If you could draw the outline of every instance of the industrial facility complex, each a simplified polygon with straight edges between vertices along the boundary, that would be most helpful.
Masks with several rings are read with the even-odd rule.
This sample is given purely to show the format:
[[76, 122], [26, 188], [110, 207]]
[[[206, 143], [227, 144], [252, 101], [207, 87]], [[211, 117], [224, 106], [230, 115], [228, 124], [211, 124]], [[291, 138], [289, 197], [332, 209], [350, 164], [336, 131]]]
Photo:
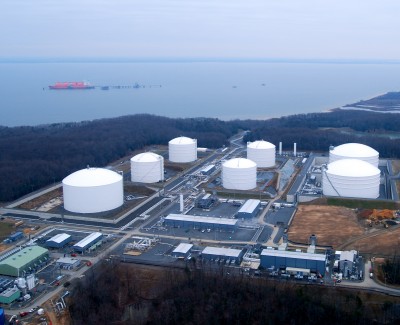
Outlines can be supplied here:
[[82, 275], [85, 270], [101, 259], [152, 265], [187, 267], [189, 262], [193, 267], [214, 270], [229, 268], [229, 274], [265, 275], [282, 279], [292, 279], [336, 285], [338, 279], [364, 280], [365, 272], [362, 256], [355, 250], [336, 251], [332, 244], [316, 245], [316, 235], [309, 233], [310, 240], [296, 241], [291, 238], [290, 228], [298, 210], [299, 204], [326, 197], [397, 201], [398, 195], [389, 161], [378, 157], [379, 153], [366, 145], [351, 143], [329, 148], [329, 155], [299, 152], [295, 142], [292, 151], [282, 151], [282, 142], [276, 145], [263, 140], [243, 143], [243, 133], [231, 140], [230, 146], [213, 150], [197, 147], [197, 140], [182, 136], [171, 140], [161, 148], [156, 146], [104, 168], [88, 167], [66, 176], [61, 183], [10, 204], [0, 210], [3, 219], [15, 222], [15, 228], [2, 243], [7, 249], [0, 253], [0, 304], [12, 305], [19, 301], [28, 304], [25, 281], [31, 287], [43, 285], [47, 290]]

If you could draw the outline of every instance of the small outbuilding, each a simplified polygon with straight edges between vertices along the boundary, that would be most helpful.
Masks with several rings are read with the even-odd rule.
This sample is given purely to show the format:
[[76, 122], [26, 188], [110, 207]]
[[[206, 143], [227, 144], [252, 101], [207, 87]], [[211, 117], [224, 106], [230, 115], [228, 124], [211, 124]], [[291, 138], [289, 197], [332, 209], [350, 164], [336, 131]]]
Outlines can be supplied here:
[[80, 264], [82, 262], [78, 259], [76, 259], [68, 257], [63, 257], [61, 258], [60, 258], [56, 261], [56, 265], [60, 267], [61, 268], [69, 270], [77, 268]]
[[72, 236], [65, 233], [60, 233], [62, 234], [58, 234], [52, 237], [46, 241], [46, 245], [47, 247], [56, 248], [62, 248], [72, 240]]
[[193, 247], [193, 244], [185, 243], [181, 243], [173, 250], [172, 255], [173, 257], [178, 258], [186, 258], [189, 256], [190, 252]]

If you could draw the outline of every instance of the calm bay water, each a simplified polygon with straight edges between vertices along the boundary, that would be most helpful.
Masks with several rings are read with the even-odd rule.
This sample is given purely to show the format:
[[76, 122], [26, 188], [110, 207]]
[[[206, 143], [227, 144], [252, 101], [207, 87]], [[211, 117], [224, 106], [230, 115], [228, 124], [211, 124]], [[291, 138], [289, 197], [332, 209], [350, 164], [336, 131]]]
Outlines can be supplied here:
[[[202, 63], [0, 63], [0, 125], [10, 126], [27, 125], [88, 120], [141, 113], [147, 113], [171, 117], [212, 117], [226, 120], [235, 119], [261, 119], [301, 113], [319, 112], [372, 97], [390, 91], [400, 91], [400, 65], [392, 64], [338, 64], [316, 63], [213, 63]], [[49, 90], [47, 86], [59, 81], [83, 81], [84, 79], [97, 86], [110, 85], [132, 85], [136, 82], [146, 87], [137, 89], [124, 89], [59, 91]]]

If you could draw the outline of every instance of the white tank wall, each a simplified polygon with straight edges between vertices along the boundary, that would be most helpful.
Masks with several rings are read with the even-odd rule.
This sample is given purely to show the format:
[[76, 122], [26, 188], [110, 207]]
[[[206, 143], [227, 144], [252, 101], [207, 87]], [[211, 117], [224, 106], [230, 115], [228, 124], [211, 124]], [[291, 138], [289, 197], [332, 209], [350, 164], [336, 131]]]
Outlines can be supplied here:
[[154, 161], [149, 160], [145, 160], [141, 161], [139, 155], [136, 156], [131, 159], [131, 181], [134, 182], [151, 183], [155, 183], [164, 180], [164, 157], [154, 154], [153, 153]]
[[265, 142], [270, 145], [268, 146], [257, 146], [257, 144], [253, 143], [248, 143], [247, 148], [247, 158], [255, 162], [259, 168], [264, 168], [271, 167], [275, 166], [275, 162], [276, 150], [275, 145]]
[[222, 184], [225, 189], [246, 190], [250, 190], [256, 188], [257, 167], [256, 163], [250, 160], [243, 158], [235, 158], [225, 162], [222, 166]]
[[365, 161], [371, 164], [377, 168], [379, 164], [379, 153], [371, 147], [362, 144], [354, 143], [348, 143], [333, 148], [329, 153], [329, 163], [331, 163], [341, 159], [357, 159]]
[[[364, 198], [375, 199], [379, 197], [380, 175], [379, 169], [373, 174], [370, 173], [363, 176], [361, 175], [357, 175], [357, 172], [354, 172], [354, 176], [351, 176], [351, 170], [347, 170], [341, 175], [335, 171], [331, 173], [329, 170], [330, 163], [328, 169], [323, 171], [322, 180], [323, 194], [327, 196], [336, 196], [345, 197]], [[354, 168], [359, 168], [359, 166], [355, 164]], [[371, 168], [375, 168], [372, 165]]]
[[109, 170], [92, 168], [76, 172], [67, 177], [63, 181], [63, 190], [64, 208], [69, 211], [79, 213], [94, 213], [108, 211], [120, 207], [123, 203], [123, 179], [121, 175]]
[[[169, 142], [169, 160], [172, 162], [184, 163], [191, 162], [197, 160], [197, 139], [191, 139], [182, 137], [174, 139]], [[183, 139], [184, 141], [179, 142], [180, 139]]]

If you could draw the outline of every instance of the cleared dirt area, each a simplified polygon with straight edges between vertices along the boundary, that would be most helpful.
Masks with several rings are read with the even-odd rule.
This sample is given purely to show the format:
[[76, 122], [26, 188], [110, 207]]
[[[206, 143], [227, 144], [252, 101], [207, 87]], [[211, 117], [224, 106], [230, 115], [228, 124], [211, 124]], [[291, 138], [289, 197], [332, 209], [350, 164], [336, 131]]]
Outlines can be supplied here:
[[365, 238], [356, 241], [352, 244], [353, 248], [361, 252], [379, 256], [391, 256], [395, 254], [398, 255], [400, 254], [400, 228], [392, 229], [389, 228], [388, 230], [383, 230], [376, 234], [372, 234]]
[[300, 205], [288, 231], [288, 237], [290, 241], [301, 243], [307, 243], [311, 234], [315, 234], [317, 237], [317, 243], [320, 245], [330, 245], [334, 248], [344, 242], [348, 241], [351, 237], [355, 237], [364, 234], [364, 229], [358, 222], [356, 214], [352, 209], [342, 207], [338, 207], [315, 205]]

